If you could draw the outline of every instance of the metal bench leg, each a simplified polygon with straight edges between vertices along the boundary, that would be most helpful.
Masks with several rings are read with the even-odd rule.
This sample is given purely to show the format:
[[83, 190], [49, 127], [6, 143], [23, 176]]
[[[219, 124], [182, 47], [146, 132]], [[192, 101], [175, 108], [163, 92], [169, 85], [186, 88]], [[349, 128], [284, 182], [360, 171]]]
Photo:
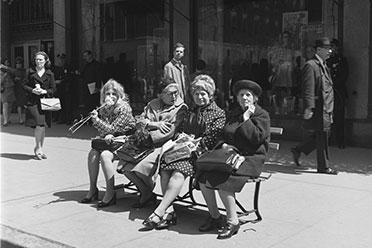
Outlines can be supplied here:
[[197, 205], [197, 203], [194, 198], [193, 193], [194, 188], [193, 185], [194, 177], [190, 176], [189, 181], [189, 196], [193, 204], [193, 205]]
[[260, 181], [256, 182], [254, 197], [254, 207], [255, 213], [257, 217], [256, 221], [254, 222], [258, 222], [262, 220], [262, 217], [259, 211], [258, 202], [259, 198], [259, 194], [261, 181]]

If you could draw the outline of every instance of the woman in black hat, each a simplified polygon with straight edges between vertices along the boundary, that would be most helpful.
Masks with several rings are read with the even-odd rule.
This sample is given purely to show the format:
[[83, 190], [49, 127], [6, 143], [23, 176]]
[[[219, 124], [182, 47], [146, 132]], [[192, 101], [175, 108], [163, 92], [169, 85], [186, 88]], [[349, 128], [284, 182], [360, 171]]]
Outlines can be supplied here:
[[[226, 239], [237, 233], [240, 227], [237, 212], [235, 200], [235, 192], [240, 192], [249, 177], [258, 177], [262, 171], [268, 149], [270, 130], [270, 118], [268, 113], [257, 104], [258, 98], [262, 92], [261, 87], [255, 82], [248, 80], [240, 80], [233, 85], [233, 93], [237, 99], [239, 106], [229, 114], [220, 139], [215, 148], [230, 150], [234, 148], [239, 151], [239, 159], [241, 163], [237, 164], [233, 173], [212, 171], [214, 172], [203, 172], [198, 179], [199, 184], [205, 200], [207, 204], [210, 215], [205, 223], [199, 227], [199, 231], [204, 232], [220, 229], [217, 239]], [[226, 222], [224, 222], [217, 207], [216, 198], [214, 190], [217, 190], [226, 210]]]

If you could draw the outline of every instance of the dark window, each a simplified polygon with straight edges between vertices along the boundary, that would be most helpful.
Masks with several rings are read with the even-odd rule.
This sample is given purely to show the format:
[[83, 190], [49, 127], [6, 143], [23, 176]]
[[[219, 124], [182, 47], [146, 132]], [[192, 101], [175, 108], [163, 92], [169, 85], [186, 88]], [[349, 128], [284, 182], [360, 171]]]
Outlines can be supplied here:
[[53, 0], [17, 0], [19, 1], [14, 1], [10, 7], [11, 24], [16, 25], [35, 23], [39, 23], [48, 22], [52, 21], [53, 15]]
[[138, 37], [149, 36], [153, 36], [153, 30], [157, 28], [162, 27], [164, 18], [164, 1], [152, 0], [131, 0], [133, 1], [118, 2], [105, 4], [101, 4], [101, 13], [104, 13], [101, 22], [101, 33], [105, 34], [100, 38], [104, 40], [127, 39], [132, 39]]
[[322, 22], [322, 0], [310, 0], [312, 1], [307, 1], [308, 7], [309, 8], [307, 8], [309, 12], [308, 19], [309, 23], [318, 23]]

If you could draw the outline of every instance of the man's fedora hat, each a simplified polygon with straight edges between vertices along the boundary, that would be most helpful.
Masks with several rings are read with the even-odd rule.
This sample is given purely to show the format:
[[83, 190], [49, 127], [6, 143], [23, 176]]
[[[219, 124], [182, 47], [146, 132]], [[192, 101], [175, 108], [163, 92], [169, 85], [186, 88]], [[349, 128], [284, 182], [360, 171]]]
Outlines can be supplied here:
[[332, 46], [331, 42], [330, 42], [329, 38], [325, 37], [322, 37], [315, 40], [314, 44], [314, 48], [320, 47], [327, 48], [331, 48]]
[[261, 89], [260, 85], [255, 82], [251, 80], [238, 80], [233, 86], [233, 94], [236, 96], [238, 94], [239, 90], [243, 89], [247, 89], [253, 92], [253, 94], [257, 96], [258, 97], [260, 96], [262, 92], [262, 87]]

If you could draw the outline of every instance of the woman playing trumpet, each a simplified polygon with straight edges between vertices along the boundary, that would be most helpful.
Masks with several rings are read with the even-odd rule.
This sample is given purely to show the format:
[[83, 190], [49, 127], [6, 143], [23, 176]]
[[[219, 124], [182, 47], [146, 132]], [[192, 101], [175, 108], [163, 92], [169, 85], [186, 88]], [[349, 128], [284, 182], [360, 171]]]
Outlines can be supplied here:
[[[114, 136], [123, 135], [132, 130], [135, 126], [135, 120], [132, 114], [132, 110], [129, 104], [127, 95], [124, 93], [124, 89], [118, 82], [110, 78], [101, 90], [100, 96], [100, 100], [103, 107], [98, 110], [100, 111], [94, 110], [91, 113], [91, 118], [93, 125], [98, 131], [100, 137], [105, 139], [105, 140], [109, 145], [113, 140]], [[80, 203], [89, 203], [98, 199], [98, 194], [97, 181], [99, 170], [99, 164], [101, 164], [104, 174], [106, 182], [106, 190], [103, 200], [98, 202], [97, 207], [101, 208], [116, 204], [116, 195], [114, 189], [114, 176], [115, 170], [113, 167], [113, 163], [114, 155], [112, 150], [97, 150], [92, 148], [88, 155], [88, 167], [90, 182], [90, 188], [85, 198]]]

